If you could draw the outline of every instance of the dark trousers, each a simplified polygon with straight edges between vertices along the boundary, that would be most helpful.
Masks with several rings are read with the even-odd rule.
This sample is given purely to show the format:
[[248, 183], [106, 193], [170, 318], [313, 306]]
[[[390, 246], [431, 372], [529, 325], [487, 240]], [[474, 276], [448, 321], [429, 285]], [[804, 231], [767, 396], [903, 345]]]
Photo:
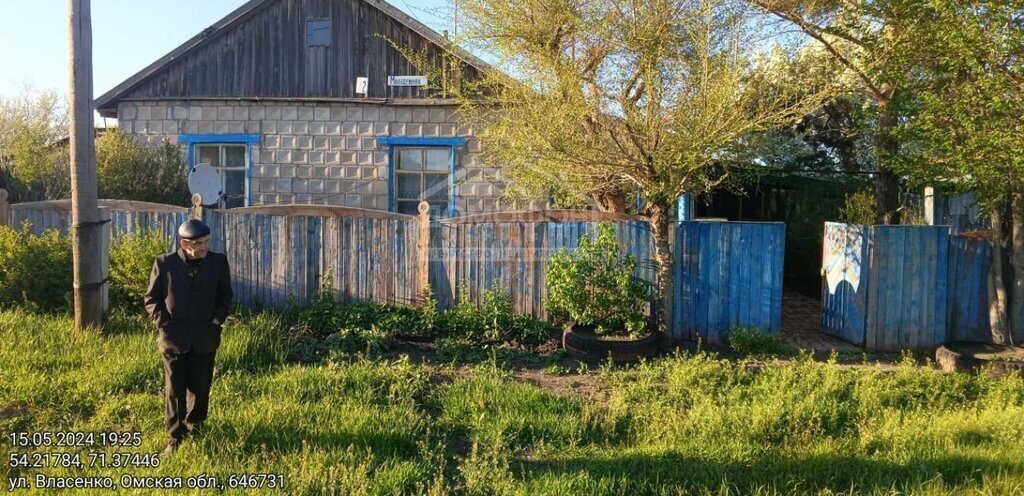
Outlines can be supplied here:
[[187, 426], [201, 423], [207, 418], [210, 392], [213, 375], [215, 353], [199, 354], [190, 352], [181, 354], [163, 353], [165, 377], [165, 422], [171, 442], [183, 439], [187, 432]]

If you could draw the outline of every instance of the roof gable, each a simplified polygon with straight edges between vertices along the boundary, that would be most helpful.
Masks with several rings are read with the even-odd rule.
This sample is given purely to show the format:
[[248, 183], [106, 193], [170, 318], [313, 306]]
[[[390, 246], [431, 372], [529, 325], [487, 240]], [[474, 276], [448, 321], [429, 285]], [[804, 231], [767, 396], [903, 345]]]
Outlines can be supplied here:
[[[447, 50], [465, 64], [463, 70], [470, 77], [488, 69], [487, 64], [462, 49], [451, 45], [439, 34], [383, 0], [251, 0], [98, 98], [94, 104], [103, 116], [114, 117], [119, 101], [130, 99], [249, 98], [355, 98], [355, 77], [370, 77], [368, 98], [427, 98], [435, 96], [430, 89], [411, 87], [387, 87], [386, 76], [417, 74], [417, 70], [389, 41], [431, 57], [438, 57]], [[307, 46], [305, 29], [309, 20], [330, 20], [331, 36], [327, 46]]]

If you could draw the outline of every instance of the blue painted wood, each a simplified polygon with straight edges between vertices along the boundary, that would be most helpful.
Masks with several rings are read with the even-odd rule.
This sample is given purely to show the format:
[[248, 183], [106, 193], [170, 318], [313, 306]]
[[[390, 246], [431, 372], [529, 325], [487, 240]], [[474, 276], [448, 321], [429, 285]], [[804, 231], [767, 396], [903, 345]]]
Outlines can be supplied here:
[[871, 233], [863, 226], [855, 226], [836, 223], [826, 223], [824, 227], [822, 269], [823, 276], [822, 291], [823, 312], [822, 328], [825, 333], [859, 345], [864, 344], [866, 337], [866, 317], [868, 296], [870, 289], [867, 259]]
[[991, 331], [988, 315], [988, 300], [987, 287], [988, 271], [992, 261], [991, 245], [988, 240], [954, 236], [950, 237], [949, 256], [949, 275], [947, 304], [951, 341], [991, 342]]
[[944, 227], [918, 226], [850, 226], [828, 222], [825, 227], [825, 238], [823, 260], [823, 329], [828, 333], [858, 344], [863, 344], [868, 351], [897, 351], [905, 349], [932, 349], [949, 339], [949, 303], [954, 297], [949, 294], [951, 266], [956, 271], [957, 262], [949, 260], [949, 230]]
[[712, 343], [721, 343], [729, 331], [737, 327], [753, 327], [775, 332], [780, 331], [779, 320], [773, 319], [773, 315], [781, 315], [782, 278], [780, 261], [784, 255], [781, 237], [785, 236], [785, 225], [777, 223], [707, 222], [680, 222], [676, 227], [675, 274], [675, 297], [674, 332], [684, 338]]
[[387, 136], [377, 137], [378, 145], [384, 146], [461, 146], [466, 144], [466, 138], [462, 137], [441, 137], [437, 138], [421, 137]]

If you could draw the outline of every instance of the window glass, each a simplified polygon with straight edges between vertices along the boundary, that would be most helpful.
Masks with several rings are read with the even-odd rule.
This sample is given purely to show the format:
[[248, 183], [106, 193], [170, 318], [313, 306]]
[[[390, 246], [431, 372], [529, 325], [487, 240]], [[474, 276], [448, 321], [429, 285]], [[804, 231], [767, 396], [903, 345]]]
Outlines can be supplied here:
[[195, 165], [202, 163], [207, 163], [214, 167], [218, 167], [220, 164], [220, 147], [215, 145], [213, 146], [198, 146], [198, 159]]
[[424, 174], [424, 199], [429, 200], [446, 201], [448, 198], [448, 174]]
[[223, 191], [226, 208], [244, 207], [245, 199], [245, 170], [225, 170], [221, 172], [224, 183], [224, 189]]
[[395, 212], [407, 214], [418, 214], [418, 203], [422, 200], [430, 204], [430, 215], [434, 218], [444, 217], [448, 210], [450, 182], [451, 147], [395, 147], [393, 155], [396, 162], [395, 179]]
[[398, 161], [398, 168], [404, 170], [422, 170], [422, 150], [418, 148], [399, 148], [396, 153]]
[[241, 207], [245, 205], [246, 195], [246, 146], [235, 144], [205, 144], [196, 146], [193, 166], [202, 163], [208, 163], [218, 171], [221, 179], [222, 207], [227, 208]]
[[429, 148], [425, 150], [426, 154], [425, 169], [439, 171], [447, 171], [450, 167], [451, 148]]
[[396, 174], [397, 186], [397, 197], [403, 199], [420, 199], [421, 187], [421, 174], [412, 174], [401, 173]]
[[246, 150], [244, 146], [224, 146], [224, 159], [223, 163], [225, 167], [245, 167], [245, 156]]
[[410, 215], [418, 215], [418, 201], [398, 201], [396, 211], [398, 213]]

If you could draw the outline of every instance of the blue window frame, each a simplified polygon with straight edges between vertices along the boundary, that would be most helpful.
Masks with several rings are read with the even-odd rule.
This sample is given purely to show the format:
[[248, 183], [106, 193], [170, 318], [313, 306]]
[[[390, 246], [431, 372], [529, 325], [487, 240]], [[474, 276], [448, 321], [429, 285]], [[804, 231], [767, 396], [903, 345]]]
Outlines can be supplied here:
[[[467, 141], [462, 137], [450, 138], [381, 137], [377, 139], [379, 146], [388, 146], [388, 176], [389, 180], [388, 191], [388, 211], [407, 213], [412, 203], [423, 199], [433, 203], [439, 203], [445, 195], [447, 202], [447, 217], [456, 216], [455, 187], [455, 175], [457, 156], [455, 147], [464, 145]], [[447, 195], [436, 194], [436, 181], [442, 174], [428, 163], [432, 154], [430, 150], [447, 148], [448, 154]], [[402, 191], [398, 191], [397, 179], [402, 179], [403, 183]], [[412, 186], [416, 183], [415, 177], [419, 178], [418, 194]], [[418, 153], [422, 160], [417, 165], [414, 158]], [[434, 210], [432, 216], [445, 216]], [[414, 194], [422, 195], [417, 199], [413, 199]], [[436, 154], [432, 162], [436, 164]], [[414, 166], [419, 165], [418, 171]]]
[[[231, 152], [234, 145], [245, 145], [245, 156], [243, 160], [244, 170], [244, 200], [242, 206], [250, 206], [251, 193], [252, 144], [260, 142], [260, 136], [252, 134], [180, 134], [179, 143], [185, 144], [187, 148], [187, 171], [198, 164], [197, 160], [204, 158], [204, 152], [211, 150], [215, 147], [222, 148], [216, 153], [220, 157], [234, 156]], [[240, 206], [232, 204], [230, 197], [227, 206]], [[217, 166], [222, 167], [228, 164], [218, 162]], [[230, 171], [225, 171], [230, 175]]]

